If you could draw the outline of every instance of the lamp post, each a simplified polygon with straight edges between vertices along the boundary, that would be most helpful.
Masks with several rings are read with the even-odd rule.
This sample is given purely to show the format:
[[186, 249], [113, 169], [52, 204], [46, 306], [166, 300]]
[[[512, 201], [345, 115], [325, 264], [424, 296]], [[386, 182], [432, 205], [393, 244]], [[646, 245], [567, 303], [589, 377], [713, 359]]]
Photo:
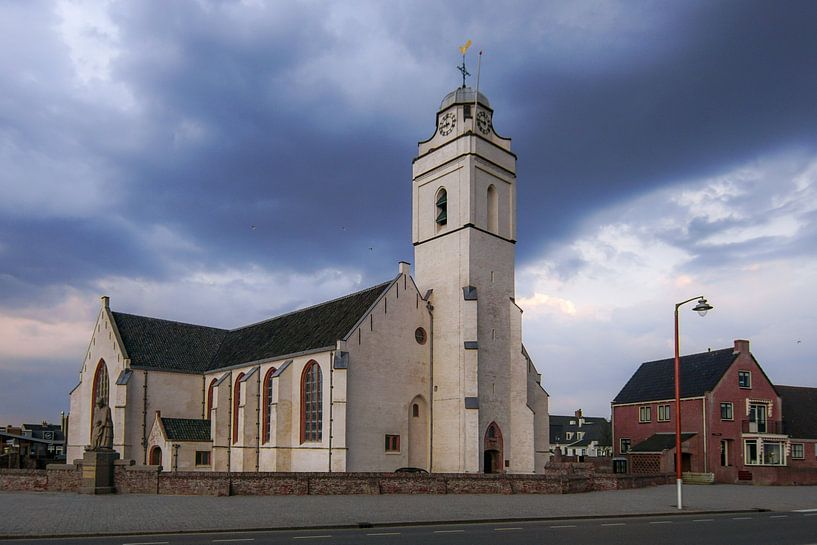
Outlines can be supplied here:
[[683, 305], [697, 299], [697, 305], [693, 308], [701, 317], [705, 316], [707, 312], [713, 308], [703, 296], [697, 296], [686, 300], [676, 304], [674, 314], [674, 367], [676, 416], [675, 420], [676, 424], [675, 437], [676, 458], [675, 462], [676, 468], [677, 502], [678, 510], [682, 509], [682, 463], [681, 440], [681, 415], [680, 392], [680, 361], [679, 338], [679, 316], [678, 309]]

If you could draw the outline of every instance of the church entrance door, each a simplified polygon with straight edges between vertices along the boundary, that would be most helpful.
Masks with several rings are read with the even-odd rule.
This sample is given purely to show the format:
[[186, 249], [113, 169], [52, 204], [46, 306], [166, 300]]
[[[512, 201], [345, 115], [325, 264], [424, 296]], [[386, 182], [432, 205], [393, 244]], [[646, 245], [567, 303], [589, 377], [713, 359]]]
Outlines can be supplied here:
[[494, 421], [488, 427], [485, 434], [484, 445], [484, 452], [483, 469], [485, 473], [502, 473], [504, 469], [503, 466], [503, 442], [501, 430]]

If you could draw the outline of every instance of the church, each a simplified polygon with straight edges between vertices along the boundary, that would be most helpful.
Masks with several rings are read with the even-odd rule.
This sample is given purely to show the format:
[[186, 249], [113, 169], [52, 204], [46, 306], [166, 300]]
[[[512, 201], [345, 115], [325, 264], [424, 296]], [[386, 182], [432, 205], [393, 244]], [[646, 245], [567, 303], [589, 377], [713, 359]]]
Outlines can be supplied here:
[[403, 467], [450, 473], [541, 473], [548, 459], [549, 437], [548, 395], [522, 341], [522, 309], [515, 303], [516, 159], [510, 140], [497, 134], [492, 123], [493, 111], [486, 96], [464, 85], [445, 96], [436, 115], [434, 136], [418, 144], [418, 156], [413, 160], [412, 229], [414, 276], [409, 263], [401, 262], [393, 279], [343, 297], [231, 330], [134, 315], [112, 309], [110, 299], [104, 296], [80, 373], [80, 383], [71, 391], [67, 460], [79, 459], [92, 439], [92, 422], [101, 398], [113, 424], [113, 447], [123, 459], [160, 466], [166, 471], [293, 472], [390, 472]]

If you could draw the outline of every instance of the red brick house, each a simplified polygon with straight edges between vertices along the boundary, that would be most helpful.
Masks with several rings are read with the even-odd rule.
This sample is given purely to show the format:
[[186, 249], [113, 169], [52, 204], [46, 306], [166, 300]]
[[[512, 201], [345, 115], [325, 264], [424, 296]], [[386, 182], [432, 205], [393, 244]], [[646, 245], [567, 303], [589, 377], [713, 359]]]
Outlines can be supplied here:
[[775, 385], [775, 387], [782, 398], [785, 427], [790, 439], [789, 466], [795, 468], [817, 468], [817, 388]]
[[[807, 392], [791, 402], [800, 405], [816, 404], [799, 422], [797, 442], [791, 439], [784, 428], [783, 419], [786, 409], [781, 398], [782, 393], [773, 385], [749, 350], [749, 340], [735, 340], [734, 347], [684, 356], [680, 359], [682, 452], [682, 467], [685, 472], [709, 474], [716, 482], [736, 482], [743, 480], [774, 483], [807, 482], [815, 477], [816, 471], [803, 478], [791, 475], [793, 466], [817, 466], [814, 449], [817, 438], [815, 423], [817, 395]], [[676, 407], [674, 400], [674, 360], [671, 358], [642, 364], [612, 402], [614, 455], [628, 454], [631, 472], [674, 472]], [[792, 452], [793, 444], [802, 444], [804, 457], [800, 458], [800, 447], [795, 447], [798, 458], [794, 459]], [[787, 395], [792, 390], [817, 390], [783, 387]]]

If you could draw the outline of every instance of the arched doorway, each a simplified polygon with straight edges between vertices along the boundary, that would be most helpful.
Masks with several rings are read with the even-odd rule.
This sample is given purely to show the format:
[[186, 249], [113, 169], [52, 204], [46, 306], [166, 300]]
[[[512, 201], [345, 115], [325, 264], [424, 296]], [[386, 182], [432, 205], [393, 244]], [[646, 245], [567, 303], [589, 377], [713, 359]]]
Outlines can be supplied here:
[[151, 465], [162, 466], [162, 452], [160, 446], [153, 446], [150, 452], [149, 463]]
[[502, 473], [504, 469], [503, 465], [503, 442], [501, 430], [494, 421], [488, 427], [485, 434], [484, 443], [484, 473]]
[[408, 446], [408, 466], [421, 468], [429, 470], [428, 463], [428, 415], [427, 404], [424, 398], [418, 395], [412, 399], [409, 405]]

